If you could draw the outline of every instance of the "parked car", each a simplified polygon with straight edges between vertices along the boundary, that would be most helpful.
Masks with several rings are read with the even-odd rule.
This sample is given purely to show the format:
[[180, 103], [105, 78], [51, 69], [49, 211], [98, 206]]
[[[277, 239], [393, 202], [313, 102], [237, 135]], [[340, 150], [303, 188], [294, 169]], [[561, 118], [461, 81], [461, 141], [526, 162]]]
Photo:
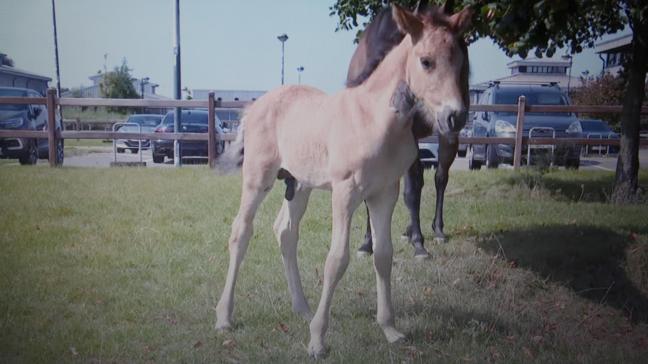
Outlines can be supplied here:
[[[569, 100], [566, 94], [556, 84], [544, 85], [502, 85], [495, 83], [483, 92], [479, 104], [516, 105], [520, 96], [525, 95], [527, 105], [569, 105]], [[574, 127], [578, 121], [573, 113], [561, 112], [551, 112], [539, 113], [525, 113], [523, 132], [526, 137], [531, 133], [533, 137], [565, 138], [574, 136], [567, 131]], [[477, 137], [514, 137], [516, 132], [517, 112], [476, 112], [473, 121], [472, 136]], [[513, 154], [514, 146], [506, 144], [474, 144], [469, 146], [467, 153], [469, 169], [478, 169], [484, 164], [489, 168], [495, 168], [502, 163], [513, 164]], [[559, 144], [557, 145], [531, 146], [531, 157], [530, 164], [545, 163], [572, 168], [578, 168], [580, 164], [580, 146]], [[527, 163], [528, 153], [528, 146], [524, 144], [522, 152], [523, 163]]]
[[[182, 110], [181, 119], [181, 128], [180, 132], [195, 133], [207, 133], [208, 125], [208, 112], [205, 110], [194, 109], [190, 110]], [[174, 140], [152, 140], [152, 149], [153, 161], [156, 163], [163, 163], [166, 157], [172, 159], [174, 158]], [[208, 153], [208, 141], [180, 141], [181, 157], [207, 157]], [[164, 117], [159, 125], [155, 129], [154, 133], [170, 133], [174, 132], [174, 112], [169, 112]], [[216, 115], [215, 126], [216, 134], [224, 134], [223, 127], [221, 120]], [[219, 141], [216, 146], [216, 153], [221, 154], [224, 150], [225, 145], [224, 141]]]
[[[149, 133], [154, 132], [155, 128], [159, 125], [162, 119], [162, 115], [152, 114], [134, 114], [129, 116], [125, 123], [130, 124], [137, 124], [141, 126], [141, 133]], [[137, 139], [117, 139], [116, 144], [117, 152], [122, 154], [125, 150], [129, 150], [133, 153], [137, 153], [140, 146], [140, 141]], [[116, 131], [126, 133], [140, 133], [140, 127], [133, 125], [123, 125]], [[141, 139], [141, 145], [142, 149], [150, 149], [150, 139]]]
[[432, 140], [432, 138], [436, 138], [435, 134], [433, 137], [425, 138], [418, 140], [418, 147], [419, 151], [418, 155], [423, 167], [429, 169], [438, 165], [438, 152], [439, 146], [437, 142]]
[[[0, 104], [0, 129], [7, 130], [47, 130], [47, 110], [45, 106], [36, 104], [31, 105], [17, 104]], [[36, 164], [39, 158], [48, 158], [49, 152], [48, 140], [45, 138], [40, 139], [32, 138], [0, 138], [0, 159], [18, 159], [21, 165], [32, 165]], [[0, 87], [0, 97], [43, 97], [39, 92], [30, 89], [9, 87]], [[64, 157], [64, 142], [61, 138], [56, 147], [56, 154], [57, 164], [62, 164]], [[57, 130], [61, 130], [61, 122], [57, 118], [56, 123]]]
[[[464, 128], [462, 128], [459, 134], [460, 137], [471, 137], [472, 135], [472, 122], [469, 121]], [[468, 145], [469, 144], [459, 144], [457, 154], [458, 156], [463, 158], [467, 155]]]
[[[594, 139], [620, 139], [619, 134], [615, 133], [605, 121], [601, 120], [585, 119], [587, 120], [579, 120], [575, 123], [571, 125], [567, 132], [571, 134], [574, 137]], [[590, 145], [582, 147], [584, 154], [594, 153], [603, 154], [616, 154], [619, 150], [619, 146], [595, 145]]]

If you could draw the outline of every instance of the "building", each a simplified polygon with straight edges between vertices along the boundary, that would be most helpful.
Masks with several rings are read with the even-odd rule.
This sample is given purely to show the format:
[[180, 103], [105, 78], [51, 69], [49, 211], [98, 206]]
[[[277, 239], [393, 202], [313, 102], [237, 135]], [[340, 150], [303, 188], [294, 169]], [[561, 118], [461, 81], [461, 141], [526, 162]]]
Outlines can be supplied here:
[[578, 77], [574, 77], [569, 74], [569, 70], [571, 66], [571, 58], [564, 59], [545, 59], [531, 58], [529, 59], [512, 61], [506, 65], [510, 70], [511, 75], [470, 86], [471, 103], [477, 103], [479, 97], [484, 90], [487, 89], [491, 82], [496, 81], [509, 84], [546, 84], [555, 83], [560, 87], [565, 89], [578, 88], [582, 87], [582, 80]]
[[606, 40], [595, 44], [595, 51], [599, 56], [603, 62], [603, 72], [611, 74], [615, 76], [623, 69], [623, 64], [628, 55], [631, 51], [632, 33]]
[[[192, 99], [199, 100], [203, 100], [208, 99], [209, 92], [214, 92], [214, 96], [217, 101], [229, 102], [236, 101], [242, 101], [253, 102], [266, 93], [266, 91], [252, 90], [221, 90], [199, 89], [192, 90]], [[241, 109], [217, 109], [216, 113], [221, 121], [231, 130], [236, 130], [240, 122], [241, 114]]]
[[7, 54], [0, 53], [0, 86], [9, 87], [18, 87], [32, 89], [37, 91], [43, 95], [46, 94], [51, 78], [33, 73], [10, 66], [4, 65], [4, 60]]
[[[80, 86], [78, 90], [71, 90], [67, 91], [62, 94], [63, 97], [99, 98], [101, 97], [100, 85], [103, 75], [101, 74], [97, 74], [89, 77], [93, 84], [89, 86]], [[133, 78], [131, 81], [135, 90], [141, 97], [143, 89], [144, 99], [168, 99], [166, 97], [156, 94], [156, 90], [159, 85], [155, 83], [149, 82], [148, 78], [141, 79]]]
[[193, 89], [192, 94], [193, 98], [200, 100], [207, 99], [210, 92], [215, 92], [215, 99], [219, 101], [229, 102], [230, 101], [254, 101], [266, 93], [266, 91], [250, 90], [220, 90], [198, 89]]

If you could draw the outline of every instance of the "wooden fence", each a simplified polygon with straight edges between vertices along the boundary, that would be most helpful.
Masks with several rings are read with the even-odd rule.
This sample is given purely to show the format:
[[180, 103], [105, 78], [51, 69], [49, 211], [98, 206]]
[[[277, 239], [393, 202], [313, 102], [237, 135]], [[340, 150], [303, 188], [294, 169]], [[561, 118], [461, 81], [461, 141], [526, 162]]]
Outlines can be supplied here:
[[[250, 102], [222, 102], [214, 99], [214, 94], [210, 93], [207, 100], [157, 100], [135, 99], [63, 98], [57, 98], [55, 89], [49, 89], [46, 97], [38, 98], [14, 97], [0, 97], [0, 104], [38, 104], [47, 106], [48, 122], [46, 131], [24, 130], [0, 130], [0, 138], [48, 138], [50, 166], [56, 166], [56, 146], [59, 139], [145, 139], [168, 140], [199, 140], [208, 141], [208, 164], [213, 167], [216, 156], [216, 142], [221, 141], [233, 141], [237, 134], [215, 134], [215, 109], [220, 108], [243, 108]], [[131, 133], [107, 131], [73, 131], [57, 130], [55, 117], [57, 106], [90, 106], [170, 108], [174, 107], [189, 108], [208, 108], [208, 133]], [[522, 132], [524, 123], [525, 113], [532, 112], [585, 112], [590, 114], [601, 113], [621, 113], [623, 106], [549, 106], [527, 105], [523, 95], [516, 105], [470, 105], [470, 111], [505, 112], [517, 113], [517, 131], [515, 137], [459, 137], [460, 144], [514, 144], [514, 168], [520, 167], [523, 144], [532, 145], [577, 144], [582, 145], [619, 145], [619, 139], [555, 138], [524, 137]], [[648, 145], [648, 140], [641, 140], [639, 145]], [[644, 107], [641, 114], [648, 114], [648, 108]], [[427, 141], [436, 141], [435, 136], [427, 139]]]

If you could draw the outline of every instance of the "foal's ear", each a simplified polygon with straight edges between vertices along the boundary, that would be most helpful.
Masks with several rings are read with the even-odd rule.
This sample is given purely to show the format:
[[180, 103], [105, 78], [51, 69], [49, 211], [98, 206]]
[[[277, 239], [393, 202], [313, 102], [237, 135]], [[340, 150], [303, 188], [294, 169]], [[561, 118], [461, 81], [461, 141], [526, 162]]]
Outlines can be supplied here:
[[472, 23], [472, 18], [474, 11], [467, 5], [464, 9], [457, 13], [456, 13], [449, 18], [449, 22], [451, 26], [456, 33], [461, 34], [465, 33], [471, 27]]
[[412, 13], [396, 4], [392, 4], [392, 16], [398, 27], [401, 32], [411, 35], [413, 42], [416, 43], [421, 36], [423, 31], [423, 22]]

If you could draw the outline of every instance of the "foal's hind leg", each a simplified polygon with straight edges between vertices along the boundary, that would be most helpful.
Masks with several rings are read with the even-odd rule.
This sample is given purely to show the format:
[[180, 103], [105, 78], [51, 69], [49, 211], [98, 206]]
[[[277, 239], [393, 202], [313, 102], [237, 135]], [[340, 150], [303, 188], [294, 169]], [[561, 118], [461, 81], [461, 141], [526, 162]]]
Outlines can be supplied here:
[[231, 327], [232, 323], [232, 316], [234, 305], [234, 292], [238, 271], [245, 255], [251, 235], [253, 231], [253, 221], [256, 211], [271, 187], [274, 179], [273, 175], [265, 176], [260, 176], [258, 181], [246, 183], [244, 171], [244, 180], [239, 211], [232, 225], [229, 241], [229, 251], [230, 257], [228, 271], [226, 280], [221, 297], [216, 308], [217, 319], [216, 328], [222, 330]]
[[[358, 250], [357, 252], [357, 256], [362, 257], [366, 256], [370, 256], [373, 252], [373, 245], [371, 227], [371, 223], [370, 218], [369, 209], [370, 208], [366, 207], [367, 217], [366, 222], [366, 231], [365, 233], [364, 242]], [[366, 202], [365, 205], [366, 206]]]
[[392, 343], [405, 337], [394, 327], [394, 314], [391, 297], [391, 274], [393, 254], [393, 250], [391, 238], [391, 228], [392, 216], [395, 204], [398, 198], [398, 184], [387, 187], [384, 191], [370, 197], [367, 202], [371, 215], [371, 224], [373, 232], [374, 246], [374, 266], [376, 274], [377, 294], [377, 321], [384, 333], [388, 341]]
[[442, 242], [446, 242], [446, 236], [443, 230], [444, 226], [443, 218], [444, 198], [445, 190], [448, 182], [449, 174], [449, 170], [456, 156], [459, 144], [456, 136], [452, 141], [440, 136], [439, 141], [439, 157], [438, 166], [435, 175], [436, 201], [435, 212], [432, 228], [434, 231], [436, 241]]
[[351, 217], [361, 200], [354, 192], [353, 181], [347, 180], [333, 185], [332, 192], [332, 239], [330, 249], [324, 266], [324, 277], [322, 293], [317, 310], [310, 324], [310, 339], [308, 351], [311, 356], [318, 357], [325, 354], [324, 337], [328, 328], [331, 302], [336, 285], [342, 277], [349, 263], [349, 234]]
[[312, 319], [312, 313], [304, 295], [297, 260], [297, 247], [299, 236], [299, 223], [306, 209], [311, 190], [297, 187], [291, 201], [285, 200], [274, 224], [274, 231], [277, 239], [280, 245], [288, 286], [291, 294], [293, 311], [308, 320]]

